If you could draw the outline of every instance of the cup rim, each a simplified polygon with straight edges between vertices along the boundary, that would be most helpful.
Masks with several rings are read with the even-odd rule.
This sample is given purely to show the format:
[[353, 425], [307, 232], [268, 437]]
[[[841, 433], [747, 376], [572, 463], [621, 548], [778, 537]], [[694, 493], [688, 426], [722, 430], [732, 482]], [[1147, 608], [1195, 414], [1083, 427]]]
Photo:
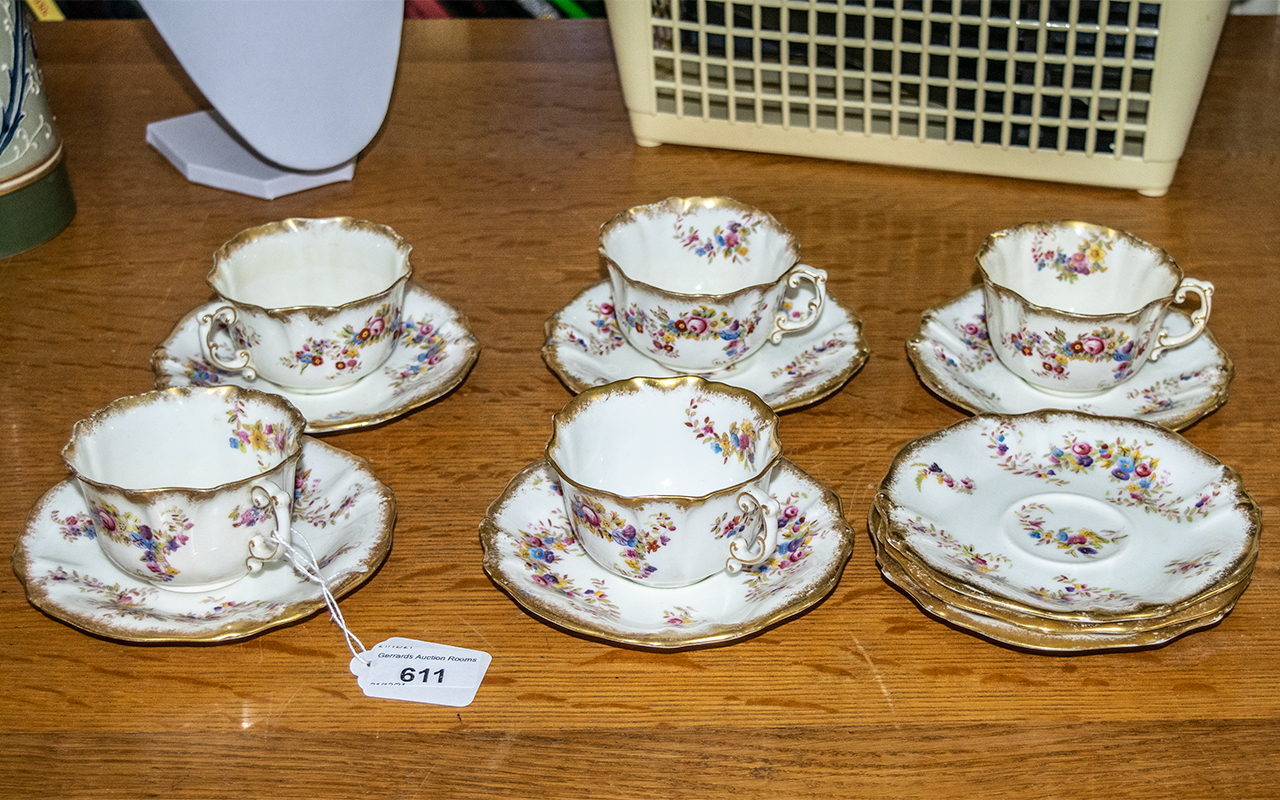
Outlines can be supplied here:
[[[228, 385], [219, 387], [172, 387], [119, 398], [75, 423], [70, 438], [61, 453], [64, 464], [74, 477], [98, 490], [119, 495], [132, 502], [144, 503], [153, 498], [165, 495], [177, 495], [190, 499], [204, 498], [233, 488], [251, 483], [300, 458], [307, 419], [294, 405], [281, 395]], [[167, 397], [190, 397], [196, 395], [222, 395], [265, 403], [283, 413], [293, 425], [297, 433], [288, 449], [274, 466], [259, 473], [207, 487], [171, 486], [132, 488], [90, 478], [78, 469], [73, 461], [81, 441], [109, 418], [134, 408], [145, 407], [160, 402]]]
[[[206, 282], [219, 298], [236, 306], [283, 320], [300, 311], [311, 316], [331, 313], [370, 302], [393, 291], [401, 284], [407, 284], [413, 273], [413, 267], [408, 258], [413, 247], [389, 226], [346, 216], [315, 218], [291, 217], [242, 230], [222, 244], [213, 254], [213, 266], [206, 276]], [[238, 250], [262, 239], [288, 232], [296, 232], [319, 227], [337, 227], [344, 230], [355, 230], [373, 233], [388, 239], [394, 244], [400, 257], [400, 275], [387, 286], [364, 296], [336, 305], [302, 305], [267, 307], [234, 298], [218, 287], [217, 282], [222, 266]]]
[[[734, 492], [739, 492], [771, 471], [784, 457], [783, 445], [778, 434], [779, 417], [759, 396], [749, 390], [703, 379], [696, 375], [664, 378], [635, 377], [589, 388], [574, 397], [559, 411], [552, 415], [553, 430], [551, 437], [544, 449], [544, 458], [558, 476], [580, 490], [605, 496], [624, 505], [634, 506], [646, 503], [665, 502], [685, 508]], [[687, 385], [700, 386], [713, 393], [743, 399], [762, 416], [772, 432], [770, 438], [776, 446], [772, 456], [749, 477], [725, 487], [721, 487], [700, 495], [660, 494], [623, 494], [594, 486], [575, 479], [566, 472], [554, 458], [553, 451], [560, 442], [560, 429], [594, 402], [603, 402], [611, 395], [618, 393], [631, 393], [652, 389], [667, 392], [677, 390]]]
[[[975, 255], [975, 259], [984, 287], [988, 287], [997, 293], [1010, 296], [1031, 310], [1046, 315], [1081, 321], [1122, 319], [1128, 321], [1137, 320], [1153, 307], [1170, 304], [1186, 276], [1184, 271], [1164, 249], [1139, 238], [1126, 231], [1087, 221], [1065, 219], [1027, 222], [989, 234]], [[1013, 288], [994, 280], [984, 265], [984, 261], [1002, 241], [1025, 231], [1049, 228], [1058, 229], [1067, 227], [1084, 228], [1110, 234], [1156, 257], [1159, 263], [1169, 269], [1175, 279], [1173, 289], [1164, 295], [1153, 299], [1133, 310], [1094, 314], [1075, 312], [1035, 303]]]
[[[694, 196], [686, 197], [672, 196], [661, 201], [632, 207], [616, 215], [601, 225], [599, 233], [598, 255], [607, 267], [616, 269], [621, 276], [634, 285], [673, 298], [721, 299], [737, 296], [745, 292], [773, 287], [801, 262], [801, 249], [798, 238], [791, 230], [781, 223], [769, 212], [757, 207], [724, 196]], [[786, 248], [793, 256], [785, 268], [771, 280], [738, 288], [728, 292], [718, 293], [688, 293], [658, 287], [634, 277], [606, 252], [605, 239], [614, 229], [637, 221], [641, 216], [653, 216], [659, 213], [687, 211], [695, 207], [710, 208], [728, 208], [757, 215], [784, 237]]]

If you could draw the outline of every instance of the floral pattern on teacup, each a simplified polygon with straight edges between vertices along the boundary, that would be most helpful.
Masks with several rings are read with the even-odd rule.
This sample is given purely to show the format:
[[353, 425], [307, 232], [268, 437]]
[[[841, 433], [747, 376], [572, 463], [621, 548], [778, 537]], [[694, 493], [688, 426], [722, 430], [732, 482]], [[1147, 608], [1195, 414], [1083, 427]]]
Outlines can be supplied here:
[[243, 453], [254, 453], [261, 468], [266, 469], [275, 466], [275, 462], [265, 457], [283, 453], [293, 434], [293, 426], [265, 423], [262, 419], [250, 421], [246, 418], [247, 413], [243, 399], [236, 399], [227, 414], [228, 420], [232, 426], [232, 434], [229, 438], [230, 447]]
[[141, 559], [147, 570], [155, 575], [159, 580], [169, 582], [181, 572], [168, 562], [168, 556], [179, 549], [189, 541], [188, 532], [194, 527], [180, 508], [176, 507], [163, 512], [167, 518], [162, 530], [153, 529], [128, 511], [121, 511], [111, 503], [99, 502], [94, 508], [97, 523], [96, 529], [99, 534], [114, 542], [139, 548], [143, 551]]
[[1114, 237], [1103, 235], [1088, 237], [1079, 242], [1075, 252], [1068, 254], [1060, 248], [1049, 249], [1045, 244], [1045, 240], [1053, 236], [1053, 231], [1043, 230], [1036, 234], [1031, 247], [1031, 255], [1038, 271], [1049, 269], [1054, 271], [1058, 280], [1073, 283], [1083, 276], [1106, 271], [1105, 259], [1115, 243]]
[[292, 520], [305, 522], [321, 529], [349, 519], [351, 510], [366, 489], [362, 483], [356, 483], [350, 486], [334, 508], [331, 501], [337, 499], [330, 487], [322, 487], [321, 478], [312, 478], [312, 469], [297, 470], [295, 476], [294, 499], [292, 514]]
[[362, 349], [390, 337], [398, 336], [400, 331], [400, 308], [393, 310], [390, 304], [384, 304], [358, 329], [348, 324], [329, 338], [307, 338], [300, 349], [291, 356], [281, 356], [280, 363], [290, 369], [298, 369], [299, 374], [304, 374], [307, 368], [330, 363], [335, 371], [326, 377], [331, 380], [344, 373], [349, 374], [357, 372], [363, 367], [360, 356]]
[[1041, 334], [1023, 329], [1010, 334], [1007, 343], [1015, 353], [1042, 360], [1041, 367], [1030, 370], [1037, 375], [1063, 381], [1069, 377], [1069, 362], [1105, 363], [1114, 361], [1113, 378], [1120, 380], [1128, 376], [1134, 359], [1138, 358], [1146, 351], [1147, 341], [1136, 344], [1123, 332], [1103, 326], [1072, 339], [1060, 328]]
[[657, 512], [650, 515], [647, 523], [639, 530], [615, 511], [607, 508], [601, 503], [575, 493], [571, 498], [575, 529], [582, 524], [593, 534], [603, 539], [609, 540], [620, 547], [621, 565], [615, 563], [615, 567], [628, 573], [629, 577], [639, 580], [649, 577], [659, 570], [647, 562], [647, 557], [672, 541], [667, 534], [676, 532], [676, 528], [669, 515], [663, 512]]
[[1081, 439], [1077, 433], [1062, 433], [1059, 443], [1050, 445], [1047, 453], [1037, 454], [1015, 447], [1015, 440], [1020, 439], [1009, 427], [999, 426], [986, 432], [990, 454], [1000, 467], [1016, 475], [1025, 475], [1059, 486], [1069, 485], [1069, 476], [1100, 472], [1106, 474], [1114, 485], [1114, 493], [1104, 499], [1113, 505], [1142, 508], [1146, 513], [1154, 513], [1173, 521], [1192, 521], [1196, 518], [1207, 516], [1222, 488], [1216, 481], [1190, 497], [1174, 494], [1174, 476], [1166, 470], [1158, 470], [1159, 459], [1143, 449], [1153, 447], [1152, 443], [1125, 439]]
[[751, 315], [744, 319], [735, 318], [725, 311], [702, 305], [681, 316], [672, 317], [665, 308], [660, 306], [646, 310], [632, 303], [624, 312], [625, 324], [638, 333], [649, 336], [654, 351], [665, 353], [671, 358], [679, 358], [676, 345], [680, 340], [707, 341], [721, 340], [725, 342], [724, 349], [725, 356], [730, 359], [740, 358], [748, 352], [747, 338], [762, 322], [767, 306], [763, 301], [755, 307]]
[[916, 479], [917, 490], [922, 491], [923, 481], [933, 476], [937, 483], [962, 494], [972, 494], [975, 487], [974, 482], [969, 478], [954, 479], [951, 475], [942, 469], [936, 462], [928, 463], [919, 462], [910, 466], [919, 468]]
[[723, 225], [716, 225], [710, 234], [702, 235], [694, 226], [686, 226], [686, 216], [677, 215], [674, 222], [674, 237], [687, 250], [691, 250], [697, 256], [707, 258], [708, 262], [712, 262], [718, 257], [728, 259], [737, 264], [749, 253], [749, 237], [756, 232], [762, 221], [754, 218], [752, 214], [746, 214], [741, 221], [732, 220]]
[[697, 411], [700, 403], [705, 401], [705, 397], [697, 396], [691, 399], [686, 411], [687, 420], [684, 424], [695, 432], [695, 439], [710, 444], [714, 452], [723, 457], [723, 463], [727, 464], [731, 456], [735, 456], [739, 463], [746, 463], [754, 468], [755, 462], [755, 449], [758, 426], [749, 419], [732, 422], [726, 431], [716, 431], [716, 425], [708, 414], [699, 420]]
[[1116, 531], [1110, 530], [1094, 531], [1090, 528], [1046, 525], [1044, 514], [1052, 514], [1052, 509], [1042, 503], [1028, 503], [1021, 506], [1015, 513], [1022, 528], [1037, 546], [1049, 545], [1074, 557], [1082, 556], [1091, 559], [1101, 554], [1104, 548], [1127, 538], [1127, 534], [1120, 534]]
[[446, 348], [448, 343], [437, 326], [429, 319], [408, 319], [401, 324], [400, 343], [403, 348], [420, 350], [408, 365], [398, 368], [386, 368], [385, 373], [391, 380], [393, 396], [401, 394], [407, 390], [409, 384], [417, 379], [447, 358]]

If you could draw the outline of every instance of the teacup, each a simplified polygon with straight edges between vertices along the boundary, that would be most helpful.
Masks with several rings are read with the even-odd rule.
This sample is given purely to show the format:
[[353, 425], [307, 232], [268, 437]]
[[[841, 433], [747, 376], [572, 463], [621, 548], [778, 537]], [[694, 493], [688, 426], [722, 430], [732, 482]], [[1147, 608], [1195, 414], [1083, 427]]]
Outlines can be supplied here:
[[[1101, 393], [1133, 377], [1147, 361], [1156, 361], [1165, 351], [1189, 343], [1203, 332], [1211, 310], [1212, 284], [1187, 277], [1167, 252], [1122, 231], [1075, 220], [1025, 224], [990, 235], [976, 256], [983, 281], [986, 321], [994, 352], [1004, 366], [1034, 387], [1054, 394], [1081, 395]], [[1188, 293], [1199, 296], [1199, 308], [1191, 315], [1192, 329], [1178, 337], [1162, 327], [1169, 304], [1183, 301]]]
[[[670, 370], [686, 373], [706, 373], [724, 369], [757, 352], [767, 342], [778, 343], [786, 333], [804, 330], [818, 321], [825, 298], [826, 272], [799, 264], [800, 249], [796, 236], [768, 213], [727, 198], [673, 198], [657, 203], [633, 208], [616, 216], [601, 227], [599, 254], [611, 281], [614, 312], [626, 340], [641, 352]], [[804, 280], [810, 281], [815, 294], [803, 311], [792, 311], [786, 292]]]
[[[320, 393], [342, 389], [379, 368], [390, 357], [401, 334], [401, 317], [407, 284], [413, 270], [408, 259], [411, 247], [388, 226], [347, 218], [288, 219], [243, 231], [218, 248], [207, 281], [224, 305], [198, 319], [204, 356], [216, 367], [297, 392]], [[222, 355], [224, 346], [234, 350], [234, 355]]]
[[172, 388], [120, 399], [75, 424], [62, 459], [75, 476], [94, 519], [95, 536], [107, 558], [128, 575], [165, 589], [186, 592], [207, 591], [229, 585], [281, 556], [291, 534], [291, 512], [295, 474], [307, 419], [282, 396], [228, 386], [216, 388]]
[[661, 379], [635, 378], [585, 390], [553, 417], [554, 433], [546, 448], [546, 459], [559, 477], [566, 513], [576, 537], [590, 556], [604, 568], [645, 585], [662, 588], [686, 586], [720, 572], [767, 564], [776, 552], [778, 507], [768, 489], [782, 455], [775, 413], [753, 392], [691, 377]]

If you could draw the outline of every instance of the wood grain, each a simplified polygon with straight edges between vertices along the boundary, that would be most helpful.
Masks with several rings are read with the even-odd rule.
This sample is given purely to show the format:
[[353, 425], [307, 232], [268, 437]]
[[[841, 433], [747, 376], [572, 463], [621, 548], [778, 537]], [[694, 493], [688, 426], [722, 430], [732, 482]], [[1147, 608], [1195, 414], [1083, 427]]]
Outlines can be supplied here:
[[[347, 621], [367, 644], [402, 635], [490, 652], [495, 660], [473, 705], [458, 710], [364, 698], [348, 671], [341, 636], [324, 615], [238, 643], [215, 646], [135, 646], [90, 637], [31, 608], [16, 577], [0, 575], [0, 797], [244, 797], [461, 796], [1276, 797], [1280, 775], [1280, 566], [1266, 531], [1253, 584], [1223, 623], [1153, 650], [1072, 657], [1032, 656], [933, 621], [879, 577], [863, 522], [874, 488], [901, 444], [964, 416], [921, 387], [903, 351], [924, 310], [974, 285], [974, 252], [988, 232], [1033, 219], [1083, 218], [1126, 229], [1169, 250], [1191, 274], [1217, 284], [1211, 328], [1238, 368], [1228, 404], [1184, 433], [1190, 441], [1238, 469], [1269, 523], [1277, 511], [1276, 297], [1280, 296], [1280, 24], [1268, 17], [1230, 19], [1172, 190], [1161, 199], [1124, 191], [676, 146], [643, 149], [633, 145], [603, 22], [410, 22], [388, 122], [358, 164], [355, 181], [266, 202], [186, 183], [142, 138], [146, 123], [201, 108], [201, 100], [147, 22], [69, 22], [36, 26], [41, 62], [80, 209], [70, 229], [38, 249], [0, 261], [0, 307], [8, 344], [1, 350], [0, 547], [11, 548], [33, 503], [66, 473], [58, 455], [74, 422], [115, 398], [151, 388], [149, 354], [181, 316], [210, 295], [204, 280], [214, 248], [241, 229], [286, 216], [350, 215], [389, 224], [414, 245], [415, 280], [465, 312], [485, 350], [465, 384], [447, 398], [389, 424], [325, 439], [365, 458], [398, 495], [395, 549], [379, 575], [342, 603]], [[671, 195], [724, 194], [768, 209], [799, 235], [807, 262], [829, 270], [831, 291], [864, 317], [872, 358], [836, 396], [782, 418], [787, 455], [840, 495], [860, 538], [840, 584], [825, 601], [801, 617], [734, 645], [666, 654], [620, 648], [561, 631], [526, 614], [484, 576], [476, 526], [512, 474], [542, 454], [552, 415], [570, 396], [539, 359], [543, 321], [601, 274], [594, 250], [599, 225], [620, 210]]]

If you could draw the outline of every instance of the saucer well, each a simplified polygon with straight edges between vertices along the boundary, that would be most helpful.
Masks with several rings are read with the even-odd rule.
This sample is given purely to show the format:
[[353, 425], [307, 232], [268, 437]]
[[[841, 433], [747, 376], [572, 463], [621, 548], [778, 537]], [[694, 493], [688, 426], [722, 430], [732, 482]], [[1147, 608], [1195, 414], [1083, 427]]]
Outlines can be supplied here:
[[681, 648], [729, 641], [753, 634], [815, 605], [834, 588], [852, 551], [855, 535], [844, 520], [838, 497], [784, 458], [770, 490], [780, 506], [778, 551], [768, 563], [733, 575], [723, 572], [688, 587], [658, 589], [630, 581], [600, 567], [575, 540], [565, 514], [557, 477], [545, 461], [534, 462], [515, 476], [492, 506], [480, 528], [486, 573], [518, 603], [532, 614], [569, 630], [614, 642], [663, 649]]
[[282, 395], [300, 409], [308, 421], [307, 432], [315, 434], [376, 425], [399, 416], [439, 398], [460, 385], [477, 359], [481, 349], [464, 316], [449, 304], [432, 296], [422, 287], [410, 284], [405, 294], [400, 343], [383, 366], [350, 386], [330, 393], [314, 394], [292, 391], [259, 378], [254, 380], [213, 367], [203, 356], [197, 329], [197, 317], [214, 311], [220, 304], [212, 301], [197, 308], [184, 317], [151, 356], [157, 387], [234, 385]]
[[[95, 522], [73, 480], [67, 478], [44, 495], [32, 511], [12, 555], [13, 569], [23, 584], [29, 601], [47, 614], [89, 632], [125, 642], [221, 642], [242, 638], [301, 619], [326, 606], [319, 587], [298, 573], [285, 560], [275, 562], [225, 588], [204, 593], [173, 593], [134, 579], [111, 564], [95, 540]], [[296, 479], [293, 530], [307, 539], [335, 596], [342, 597], [366, 581], [389, 554], [396, 512], [393, 492], [374, 476], [365, 460], [311, 438], [305, 438]]]
[[[1235, 367], [1229, 357], [1221, 350], [1209, 331], [1184, 347], [1168, 351], [1159, 361], [1147, 363], [1135, 377], [1101, 394], [1077, 399], [1043, 392], [1010, 373], [996, 357], [987, 333], [982, 287], [976, 287], [957, 298], [924, 312], [919, 330], [907, 343], [907, 353], [923, 384], [940, 397], [970, 412], [1017, 414], [1046, 408], [1139, 419], [1173, 430], [1184, 429], [1225, 403]], [[1165, 319], [1171, 333], [1177, 335], [1190, 329], [1189, 316], [1173, 308]]]
[[1238, 475], [1176, 434], [1143, 422], [1062, 411], [1045, 411], [1018, 416], [980, 415], [909, 443], [896, 456], [876, 498], [872, 533], [899, 562], [927, 569], [936, 582], [980, 602], [983, 611], [1086, 624], [1129, 623], [1130, 628], [1162, 624], [1196, 606], [1205, 612], [1238, 585], [1247, 583], [1256, 560], [1261, 527], [1260, 509], [1244, 491]]
[[[813, 403], [839, 390], [866, 362], [869, 352], [858, 315], [828, 294], [820, 317], [814, 326], [804, 331], [784, 336], [778, 344], [767, 344], [754, 355], [728, 368], [700, 377], [747, 389], [762, 397], [775, 411], [791, 410]], [[545, 323], [546, 340], [542, 350], [544, 361], [573, 393], [589, 387], [632, 377], [669, 377], [681, 375], [649, 359], [625, 341], [614, 316], [610, 283], [605, 280], [586, 289]]]

